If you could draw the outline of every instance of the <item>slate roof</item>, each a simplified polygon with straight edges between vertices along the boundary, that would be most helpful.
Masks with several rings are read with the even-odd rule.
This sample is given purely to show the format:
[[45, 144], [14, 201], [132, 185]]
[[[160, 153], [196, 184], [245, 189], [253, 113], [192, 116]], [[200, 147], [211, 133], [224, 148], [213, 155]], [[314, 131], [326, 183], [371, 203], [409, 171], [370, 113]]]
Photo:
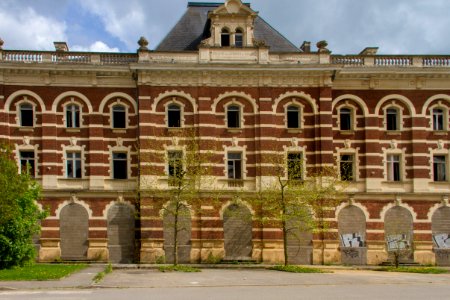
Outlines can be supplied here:
[[[210, 36], [210, 22], [208, 19], [208, 12], [212, 11], [223, 3], [189, 3], [187, 11], [185, 13], [174, 27], [155, 49], [157, 51], [167, 51], [171, 52], [188, 51], [197, 51], [199, 43]], [[263, 19], [258, 16], [255, 21], [254, 32], [256, 40], [264, 40], [266, 44], [270, 47], [269, 52], [301, 52], [298, 48], [272, 27]]]

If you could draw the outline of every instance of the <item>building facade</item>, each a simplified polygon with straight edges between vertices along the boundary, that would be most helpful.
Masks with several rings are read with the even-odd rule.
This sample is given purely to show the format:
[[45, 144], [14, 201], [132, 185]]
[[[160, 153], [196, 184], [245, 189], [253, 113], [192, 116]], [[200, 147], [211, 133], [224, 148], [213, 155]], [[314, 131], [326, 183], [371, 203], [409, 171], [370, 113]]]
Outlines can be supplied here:
[[[243, 200], [236, 204], [230, 195], [237, 190], [245, 192], [247, 198], [256, 194], [267, 177], [261, 157], [276, 145], [281, 146], [287, 154], [302, 156], [306, 177], [309, 169], [331, 167], [338, 169], [342, 180], [347, 181], [346, 199], [327, 217], [332, 227], [325, 240], [309, 233], [298, 246], [291, 262], [307, 264], [329, 263], [380, 264], [388, 259], [389, 248], [412, 249], [407, 261], [427, 264], [450, 265], [450, 233], [450, 148], [449, 144], [450, 116], [450, 56], [377, 55], [376, 48], [368, 48], [356, 55], [332, 55], [325, 42], [317, 43], [317, 51], [312, 51], [310, 42], [296, 47], [264, 21], [249, 5], [237, 0], [228, 0], [224, 4], [206, 3], [189, 3], [186, 13], [154, 51], [147, 50], [148, 42], [141, 37], [137, 53], [88, 53], [70, 52], [64, 43], [55, 43], [55, 52], [0, 50], [0, 139], [12, 146], [20, 170], [30, 172], [43, 186], [43, 198], [38, 204], [49, 211], [49, 217], [43, 221], [41, 236], [37, 240], [40, 261], [52, 261], [56, 259], [154, 263], [169, 257], [166, 220], [154, 193], [154, 182], [161, 189], [170, 188], [171, 163], [152, 160], [150, 154], [157, 152], [167, 153], [168, 160], [183, 152], [183, 140], [190, 138], [179, 134], [182, 129], [195, 129], [204, 148], [199, 150], [211, 152], [212, 184], [221, 191], [220, 201], [209, 202], [205, 195], [198, 208], [184, 215], [188, 225], [181, 238], [180, 260], [184, 262], [205, 262], [217, 259], [250, 260], [274, 263], [283, 261], [283, 246], [280, 229], [250, 220], [257, 210]], [[250, 219], [231, 220], [224, 214], [228, 210], [238, 210]], [[161, 170], [158, 176], [149, 166]], [[232, 246], [239, 242], [238, 251]]]

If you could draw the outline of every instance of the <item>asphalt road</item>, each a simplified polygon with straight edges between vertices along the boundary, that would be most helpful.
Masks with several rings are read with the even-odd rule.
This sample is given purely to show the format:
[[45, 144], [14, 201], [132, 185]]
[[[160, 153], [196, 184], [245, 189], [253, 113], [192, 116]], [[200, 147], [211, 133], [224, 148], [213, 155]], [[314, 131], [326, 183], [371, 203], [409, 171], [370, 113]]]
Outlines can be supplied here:
[[218, 300], [247, 299], [251, 300], [278, 299], [360, 299], [368, 300], [375, 299], [405, 299], [410, 300], [450, 299], [450, 275], [431, 275], [388, 273], [382, 273], [370, 271], [336, 271], [332, 274], [294, 274], [260, 270], [205, 270], [201, 273], [161, 273], [150, 270], [120, 270], [108, 275], [103, 282], [89, 289], [31, 290], [0, 291], [0, 299], [5, 300], [14, 299], [63, 299], [78, 300], [89, 299], [128, 300], [149, 299], [153, 300], [166, 299], [181, 299], [185, 300], [196, 299], [211, 299]]

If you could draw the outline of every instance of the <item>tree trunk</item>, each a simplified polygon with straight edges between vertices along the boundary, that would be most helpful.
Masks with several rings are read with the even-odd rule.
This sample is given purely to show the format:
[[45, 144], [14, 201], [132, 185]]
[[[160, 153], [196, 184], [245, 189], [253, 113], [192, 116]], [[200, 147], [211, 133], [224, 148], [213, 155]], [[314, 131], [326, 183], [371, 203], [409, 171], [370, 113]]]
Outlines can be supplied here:
[[177, 201], [174, 217], [174, 245], [173, 249], [174, 253], [173, 252], [174, 258], [174, 266], [177, 266], [178, 264], [178, 225], [179, 211], [180, 209], [179, 204]]

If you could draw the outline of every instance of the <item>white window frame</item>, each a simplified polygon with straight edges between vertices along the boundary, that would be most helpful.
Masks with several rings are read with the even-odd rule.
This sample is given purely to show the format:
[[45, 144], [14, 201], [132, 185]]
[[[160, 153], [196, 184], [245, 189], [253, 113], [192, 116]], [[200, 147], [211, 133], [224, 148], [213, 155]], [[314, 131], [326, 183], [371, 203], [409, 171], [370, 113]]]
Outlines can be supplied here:
[[[128, 180], [132, 179], [132, 169], [131, 150], [131, 146], [126, 147], [122, 145], [123, 141], [119, 138], [117, 144], [119, 145], [112, 147], [113, 146], [108, 146], [109, 150], [109, 160], [110, 164], [109, 171], [109, 176], [111, 180]], [[113, 154], [116, 153], [126, 153], [127, 155], [127, 179], [114, 179], [114, 163]]]
[[[129, 106], [119, 100], [118, 101], [113, 103], [109, 106], [110, 112], [110, 125], [111, 129], [116, 130], [125, 130], [129, 128]], [[114, 108], [118, 106], [120, 106], [124, 108], [125, 110], [125, 127], [123, 128], [115, 128], [114, 125]]]
[[[403, 119], [402, 108], [396, 105], [392, 104], [387, 106], [384, 108], [384, 127], [387, 132], [395, 132], [402, 131], [403, 129]], [[396, 129], [388, 129], [388, 110], [396, 110]]]
[[[63, 119], [64, 125], [66, 129], [79, 129], [83, 127], [83, 118], [82, 120], [83, 112], [83, 107], [80, 103], [76, 102], [72, 99], [71, 101], [66, 103], [64, 106], [64, 115]], [[78, 109], [79, 119], [79, 127], [74, 127], [73, 124], [69, 127], [67, 116], [67, 115], [69, 111], [68, 110], [69, 106], [77, 106], [79, 110]], [[72, 120], [74, 115], [74, 112], [71, 112], [72, 116]]]
[[[338, 107], [337, 109], [338, 117], [337, 115], [338, 120], [337, 123], [339, 132], [340, 131], [344, 131], [342, 132], [351, 131], [355, 131], [356, 127], [356, 108], [346, 103]], [[341, 111], [342, 109], [346, 109], [350, 110], [350, 128], [346, 130], [341, 129], [341, 122], [342, 124], [341, 117]]]
[[[244, 128], [244, 106], [238, 102], [233, 98], [233, 101], [229, 103], [226, 104], [224, 108], [225, 108], [225, 127], [230, 130], [239, 130]], [[239, 127], [229, 127], [228, 117], [229, 109], [229, 108], [233, 106], [235, 106], [239, 108]]]
[[[402, 155], [398, 153], [387, 153], [386, 156], [386, 162], [385, 166], [386, 170], [386, 181], [391, 182], [400, 182], [404, 181], [403, 167], [402, 160]], [[395, 180], [394, 163], [398, 163], [399, 176], [399, 180]], [[398, 157], [398, 161], [396, 160], [390, 159], [391, 157], [394, 158], [394, 157]]]
[[[24, 99], [16, 103], [16, 121], [18, 126], [22, 128], [35, 128], [37, 123], [37, 105], [26, 97], [22, 98]], [[22, 123], [22, 108], [21, 110], [22, 105], [31, 105], [32, 108], [33, 118], [32, 120], [33, 124], [32, 126], [23, 126]]]
[[[430, 112], [430, 126], [432, 131], [437, 132], [445, 132], [449, 130], [449, 124], [448, 120], [449, 116], [448, 111], [448, 107], [444, 106], [441, 101], [438, 104], [431, 106], [429, 110]], [[435, 123], [434, 110], [437, 109], [441, 109], [443, 112], [443, 129], [441, 130], [436, 130], [435, 127]]]
[[[174, 98], [165, 105], [165, 122], [166, 128], [171, 129], [177, 129], [184, 128], [185, 126], [185, 105], [181, 102], [176, 100], [175, 96]], [[178, 127], [169, 127], [169, 107], [172, 105], [177, 105], [180, 109], [180, 126]]]

